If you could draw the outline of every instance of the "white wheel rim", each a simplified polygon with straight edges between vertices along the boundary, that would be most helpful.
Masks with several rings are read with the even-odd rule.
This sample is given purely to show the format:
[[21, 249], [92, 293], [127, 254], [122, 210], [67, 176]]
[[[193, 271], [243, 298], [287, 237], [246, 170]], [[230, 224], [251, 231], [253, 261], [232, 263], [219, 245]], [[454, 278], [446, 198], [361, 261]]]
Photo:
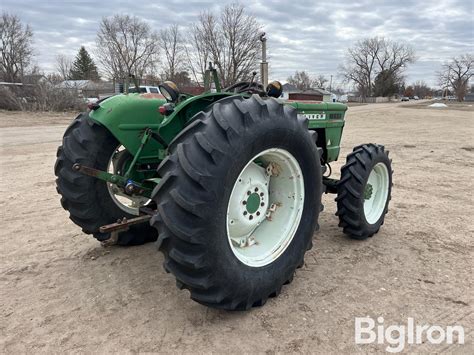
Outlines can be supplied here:
[[[106, 184], [110, 195], [115, 204], [123, 211], [129, 214], [134, 215], [139, 215], [139, 207], [143, 206], [150, 201], [148, 198], [139, 196], [131, 196], [124, 193], [123, 189], [119, 188], [117, 185], [107, 182]], [[117, 161], [120, 153], [121, 153], [126, 149], [121, 144], [114, 151], [111, 156], [109, 160], [107, 168], [107, 172], [112, 174], [116, 174], [119, 167], [116, 166]]]
[[233, 187], [227, 209], [226, 222], [228, 241], [235, 256], [244, 264], [253, 267], [262, 267], [276, 260], [284, 252], [291, 242], [300, 223], [304, 204], [304, 181], [301, 169], [296, 159], [287, 151], [278, 147], [261, 152], [249, 161], [239, 175]]
[[364, 192], [364, 213], [366, 220], [369, 224], [375, 224], [380, 218], [384, 212], [388, 196], [389, 184], [389, 175], [387, 166], [383, 163], [377, 163], [373, 168], [369, 176]]

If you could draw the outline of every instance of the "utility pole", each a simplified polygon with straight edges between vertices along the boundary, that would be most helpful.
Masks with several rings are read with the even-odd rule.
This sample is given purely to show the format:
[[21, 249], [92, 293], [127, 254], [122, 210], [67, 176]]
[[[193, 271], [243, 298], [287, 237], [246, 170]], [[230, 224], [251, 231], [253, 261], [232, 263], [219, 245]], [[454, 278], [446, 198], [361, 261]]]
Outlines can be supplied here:
[[330, 83], [329, 92], [333, 93], [332, 92], [332, 81], [333, 75], [330, 75]]
[[260, 74], [262, 83], [264, 87], [264, 90], [268, 85], [268, 63], [266, 59], [266, 42], [267, 40], [265, 36], [265, 33], [262, 33], [259, 38], [262, 43], [262, 60], [260, 64]]

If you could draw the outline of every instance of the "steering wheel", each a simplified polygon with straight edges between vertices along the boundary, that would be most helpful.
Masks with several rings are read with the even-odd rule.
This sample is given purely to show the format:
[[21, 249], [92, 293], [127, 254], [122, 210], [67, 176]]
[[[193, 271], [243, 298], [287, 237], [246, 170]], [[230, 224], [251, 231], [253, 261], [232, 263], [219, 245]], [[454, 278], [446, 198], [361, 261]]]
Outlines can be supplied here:
[[234, 84], [228, 87], [223, 89], [223, 91], [238, 93], [246, 92], [255, 93], [262, 92], [263, 90], [263, 86], [256, 82], [242, 81]]

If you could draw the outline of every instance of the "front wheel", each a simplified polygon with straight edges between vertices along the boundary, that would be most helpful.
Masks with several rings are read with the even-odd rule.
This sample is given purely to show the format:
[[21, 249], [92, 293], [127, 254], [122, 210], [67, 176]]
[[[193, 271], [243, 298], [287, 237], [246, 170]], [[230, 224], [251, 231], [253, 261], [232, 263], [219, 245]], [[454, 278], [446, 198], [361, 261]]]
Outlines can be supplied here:
[[347, 156], [347, 162], [341, 169], [341, 178], [337, 186], [337, 212], [343, 232], [356, 239], [364, 239], [372, 236], [377, 233], [384, 222], [385, 215], [388, 211], [389, 202], [391, 198], [392, 174], [391, 161], [388, 156], [388, 151], [385, 151], [384, 146], [373, 144], [365, 144], [354, 148], [353, 152]]
[[268, 298], [278, 295], [283, 284], [290, 282], [297, 267], [302, 265], [305, 252], [311, 245], [311, 240], [317, 224], [322, 189], [320, 160], [314, 137], [307, 129], [307, 121], [297, 118], [295, 108], [280, 105], [276, 100], [254, 96], [248, 99], [232, 96], [216, 103], [206, 112], [202, 114], [170, 144], [170, 156], [160, 165], [158, 172], [162, 178], [152, 197], [158, 205], [158, 213], [150, 221], [159, 231], [159, 246], [165, 257], [165, 268], [176, 277], [178, 286], [190, 290], [192, 299], [207, 306], [230, 310], [242, 310], [263, 305]]

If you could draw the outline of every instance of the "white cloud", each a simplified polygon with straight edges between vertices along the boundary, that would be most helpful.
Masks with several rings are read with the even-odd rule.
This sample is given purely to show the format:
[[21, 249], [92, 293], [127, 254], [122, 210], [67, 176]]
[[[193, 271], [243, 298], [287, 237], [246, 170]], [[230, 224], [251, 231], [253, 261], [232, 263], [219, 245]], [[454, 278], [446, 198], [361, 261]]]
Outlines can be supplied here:
[[[296, 70], [305, 70], [313, 74], [337, 75], [338, 68], [348, 47], [360, 39], [376, 35], [411, 44], [417, 52], [418, 61], [409, 67], [406, 73], [408, 82], [423, 80], [432, 85], [436, 84], [435, 73], [443, 62], [453, 56], [474, 51], [473, 1], [440, 0], [431, 2], [403, 0], [368, 1], [349, 2], [342, 0], [332, 0], [328, 2], [303, 0], [290, 2], [279, 0], [247, 0], [242, 2], [250, 13], [255, 15], [267, 33], [272, 78], [284, 80]], [[158, 30], [174, 23], [187, 26], [196, 20], [200, 12], [206, 10], [216, 11], [223, 4], [210, 0], [170, 0], [158, 3], [139, 2], [130, 0], [117, 2], [109, 0], [95, 1], [66, 1], [52, 0], [47, 2], [16, 0], [2, 0], [2, 9], [19, 15], [23, 21], [30, 24], [35, 34], [36, 61], [45, 71], [53, 71], [55, 58], [59, 54], [75, 55], [82, 44], [93, 53], [96, 33], [101, 17], [116, 13], [125, 13], [141, 17]]]

